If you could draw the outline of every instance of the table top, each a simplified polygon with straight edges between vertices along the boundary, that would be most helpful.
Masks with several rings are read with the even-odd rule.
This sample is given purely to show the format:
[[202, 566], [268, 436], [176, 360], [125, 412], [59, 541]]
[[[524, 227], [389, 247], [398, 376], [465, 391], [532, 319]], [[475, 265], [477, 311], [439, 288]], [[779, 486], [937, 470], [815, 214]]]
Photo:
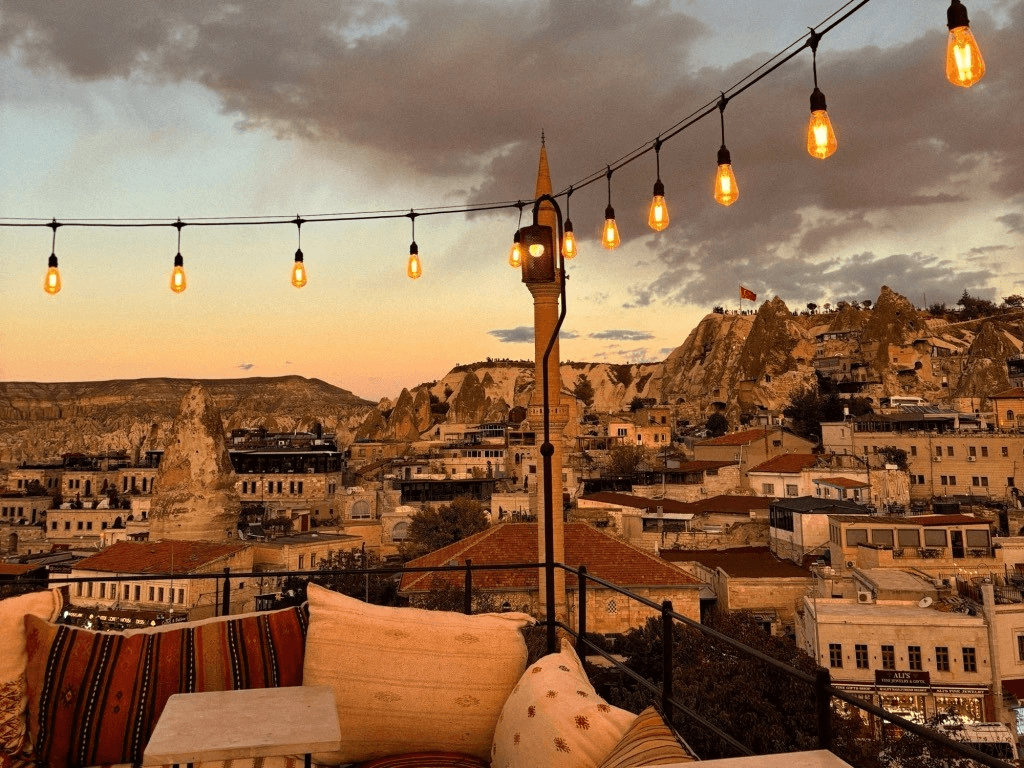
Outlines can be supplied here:
[[161, 765], [199, 762], [203, 760], [223, 760], [335, 751], [340, 750], [340, 726], [332, 688], [324, 686], [297, 686], [293, 687], [237, 690], [171, 695], [143, 754], [143, 765]]

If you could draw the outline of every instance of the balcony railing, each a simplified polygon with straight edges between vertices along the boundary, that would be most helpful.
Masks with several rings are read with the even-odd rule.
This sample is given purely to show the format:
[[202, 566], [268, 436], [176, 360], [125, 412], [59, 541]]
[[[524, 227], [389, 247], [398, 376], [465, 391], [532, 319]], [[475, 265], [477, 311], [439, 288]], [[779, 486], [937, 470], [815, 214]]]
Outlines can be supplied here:
[[[573, 637], [579, 656], [600, 655], [613, 667], [658, 700], [668, 721], [678, 723], [685, 717], [700, 725], [738, 754], [747, 756], [756, 754], [749, 746], [679, 700], [674, 694], [673, 683], [676, 660], [674, 644], [677, 624], [695, 630], [746, 658], [763, 664], [786, 679], [806, 685], [813, 698], [818, 749], [833, 749], [833, 719], [836, 708], [844, 706], [858, 712], [867, 720], [873, 717], [894, 728], [920, 737], [938, 752], [955, 755], [992, 768], [1012, 768], [1011, 764], [984, 753], [967, 744], [947, 738], [937, 731], [899, 716], [833, 686], [828, 669], [818, 668], [812, 675], [674, 611], [671, 601], [656, 602], [588, 573], [585, 565], [575, 568], [556, 563], [569, 576], [575, 576], [577, 585], [576, 626], [571, 627], [549, 615], [542, 623], [547, 629], [547, 651], [556, 651], [556, 632], [559, 628]], [[660, 684], [652, 682], [620, 662], [589, 639], [587, 633], [587, 593], [595, 586], [610, 590], [653, 610], [660, 616], [661, 637], [673, 639], [662, 643], [663, 654]], [[461, 573], [464, 613], [472, 613], [474, 595], [473, 574], [482, 571], [535, 569], [544, 568], [544, 564], [529, 563], [478, 565], [466, 560], [465, 564], [432, 568], [415, 568], [396, 566], [358, 569], [255, 572], [233, 572], [226, 567], [222, 572], [173, 575], [173, 581], [215, 580], [219, 615], [230, 615], [232, 600], [232, 579], [272, 579], [350, 576], [362, 576], [368, 583], [371, 576], [396, 576], [408, 573]], [[53, 577], [46, 583], [19, 582], [24, 587], [57, 587], [90, 582], [125, 582], [166, 581], [172, 578], [170, 574], [107, 576], [92, 578]]]

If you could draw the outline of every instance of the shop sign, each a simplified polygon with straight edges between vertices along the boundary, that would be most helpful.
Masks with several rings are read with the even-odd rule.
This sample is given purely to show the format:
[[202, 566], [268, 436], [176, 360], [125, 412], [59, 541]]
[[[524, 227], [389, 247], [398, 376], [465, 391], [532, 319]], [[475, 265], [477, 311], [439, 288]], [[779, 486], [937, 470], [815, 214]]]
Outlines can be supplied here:
[[880, 670], [875, 670], [875, 685], [881, 687], [928, 687], [930, 683], [930, 675], [928, 671]]

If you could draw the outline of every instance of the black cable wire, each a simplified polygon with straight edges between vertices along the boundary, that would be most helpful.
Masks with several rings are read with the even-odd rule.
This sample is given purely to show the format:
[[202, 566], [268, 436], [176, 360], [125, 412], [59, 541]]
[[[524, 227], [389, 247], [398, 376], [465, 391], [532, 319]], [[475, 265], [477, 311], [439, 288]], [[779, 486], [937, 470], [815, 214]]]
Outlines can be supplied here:
[[[819, 39], [868, 4], [871, 0], [849, 0], [818, 24], [821, 29], [813, 28], [746, 75], [719, 96], [707, 102], [650, 140], [602, 168], [591, 173], [552, 196], [556, 198], [569, 195], [596, 182], [622, 167], [630, 164], [720, 109], [722, 99], [728, 101], [752, 87], [808, 47], [812, 39]], [[178, 225], [176, 221], [147, 218], [84, 218], [61, 221], [27, 217], [0, 218], [0, 227], [49, 227], [58, 226], [124, 228], [162, 227]], [[401, 208], [384, 210], [313, 214], [303, 219], [303, 223], [383, 220], [409, 217], [410, 213]], [[190, 218], [187, 223], [193, 226], [231, 226], [295, 224], [297, 217], [270, 216], [207, 217]], [[496, 202], [416, 208], [416, 216], [460, 214], [515, 208], [522, 204], [518, 199]]]

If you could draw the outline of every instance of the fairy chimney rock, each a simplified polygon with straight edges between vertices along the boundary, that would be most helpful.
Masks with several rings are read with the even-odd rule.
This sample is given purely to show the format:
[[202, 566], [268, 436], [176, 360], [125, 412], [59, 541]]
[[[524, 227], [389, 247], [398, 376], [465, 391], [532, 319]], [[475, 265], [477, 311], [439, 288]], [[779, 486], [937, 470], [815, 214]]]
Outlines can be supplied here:
[[167, 539], [219, 541], [231, 538], [235, 533], [241, 505], [235, 486], [235, 476], [229, 455], [221, 416], [211, 397], [203, 387], [195, 385], [184, 397], [168, 435], [164, 453], [156, 479], [150, 517], [150, 535], [153, 540]]

